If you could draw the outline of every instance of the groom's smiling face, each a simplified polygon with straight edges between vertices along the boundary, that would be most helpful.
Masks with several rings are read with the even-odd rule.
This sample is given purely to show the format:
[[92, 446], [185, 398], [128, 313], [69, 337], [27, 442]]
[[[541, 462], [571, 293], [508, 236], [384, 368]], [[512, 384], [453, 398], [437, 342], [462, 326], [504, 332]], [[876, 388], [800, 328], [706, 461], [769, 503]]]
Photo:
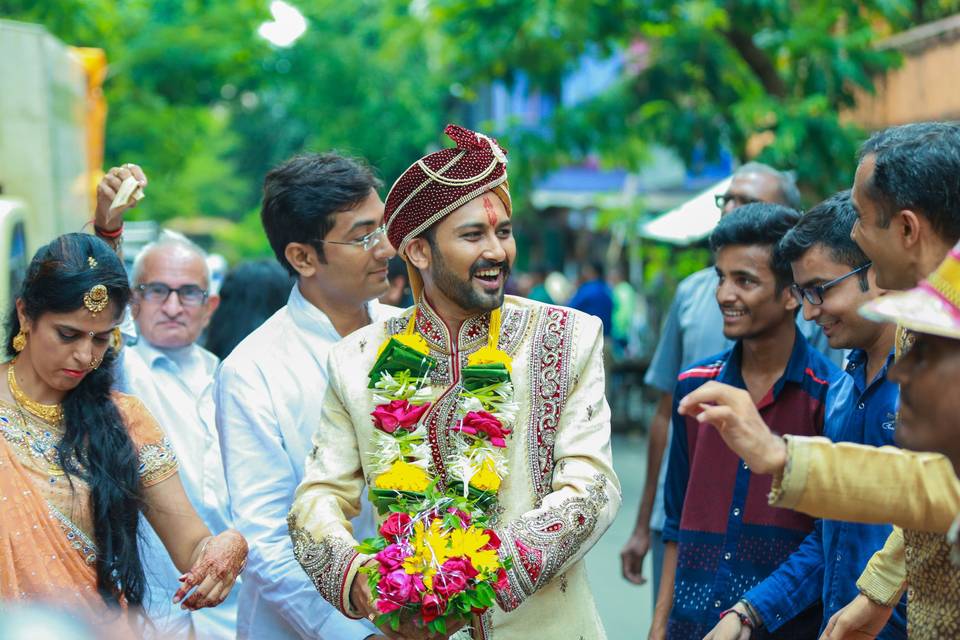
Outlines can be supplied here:
[[500, 199], [491, 192], [487, 192], [462, 205], [410, 244], [419, 243], [412, 250], [424, 258], [423, 267], [419, 264], [430, 299], [441, 296], [464, 311], [474, 313], [490, 311], [503, 305], [505, 286], [516, 256], [516, 245], [512, 230], [512, 223]]

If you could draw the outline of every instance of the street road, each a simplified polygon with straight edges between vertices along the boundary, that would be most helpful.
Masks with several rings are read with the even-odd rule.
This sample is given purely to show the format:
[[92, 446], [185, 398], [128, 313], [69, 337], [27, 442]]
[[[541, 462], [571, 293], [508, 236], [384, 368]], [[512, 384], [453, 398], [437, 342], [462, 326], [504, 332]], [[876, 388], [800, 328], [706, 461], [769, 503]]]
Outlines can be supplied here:
[[[620, 550], [632, 531], [636, 516], [645, 473], [646, 459], [646, 437], [614, 436], [613, 445], [614, 465], [622, 486], [623, 496], [623, 505], [614, 523], [587, 556], [587, 566], [592, 588], [609, 640], [645, 640], [652, 617], [653, 599], [651, 582], [639, 587], [622, 579], [619, 555]], [[652, 574], [649, 554], [644, 565], [644, 576], [649, 579]]]

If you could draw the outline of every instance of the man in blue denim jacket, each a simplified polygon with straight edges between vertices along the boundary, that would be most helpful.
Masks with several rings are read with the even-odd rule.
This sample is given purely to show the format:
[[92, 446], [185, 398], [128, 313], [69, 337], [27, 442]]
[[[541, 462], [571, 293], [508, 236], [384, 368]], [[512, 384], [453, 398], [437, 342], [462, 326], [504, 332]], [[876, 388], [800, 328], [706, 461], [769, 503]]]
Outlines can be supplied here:
[[[884, 293], [877, 286], [868, 259], [849, 237], [856, 217], [847, 191], [833, 196], [808, 212], [783, 239], [776, 250], [792, 264], [795, 283], [792, 291], [802, 301], [804, 316], [819, 323], [833, 348], [852, 348], [846, 369], [854, 384], [835, 396], [825, 418], [824, 435], [835, 441], [847, 441], [877, 446], [892, 445], [899, 387], [886, 379], [887, 368], [892, 364], [895, 328], [891, 325], [875, 324], [860, 317], [857, 310], [863, 303]], [[882, 547], [892, 527], [885, 525], [865, 525], [820, 519], [800, 547], [767, 578], [744, 594], [736, 606], [725, 612], [706, 640], [739, 639], [775, 634], [781, 626], [822, 599], [824, 623], [857, 595], [856, 580], [873, 553]], [[907, 638], [905, 604], [901, 602], [878, 638], [889, 640]]]

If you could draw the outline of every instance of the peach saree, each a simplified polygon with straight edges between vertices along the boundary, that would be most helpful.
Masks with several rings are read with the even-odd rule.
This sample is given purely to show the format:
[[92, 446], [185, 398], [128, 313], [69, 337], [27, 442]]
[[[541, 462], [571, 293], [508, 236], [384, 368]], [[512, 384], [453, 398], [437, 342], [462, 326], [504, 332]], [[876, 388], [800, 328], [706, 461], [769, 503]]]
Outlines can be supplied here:
[[[85, 482], [76, 477], [67, 478], [58, 462], [56, 446], [62, 436], [59, 426], [48, 424], [12, 403], [0, 401], [0, 499], [0, 601], [37, 600], [68, 609], [90, 620], [117, 619], [116, 612], [109, 612], [96, 587], [96, 547], [92, 540], [94, 527], [89, 490]], [[152, 416], [137, 398], [116, 393], [114, 400], [127, 427], [140, 459], [140, 474], [143, 487], [155, 484], [177, 473], [177, 464], [172, 449]]]

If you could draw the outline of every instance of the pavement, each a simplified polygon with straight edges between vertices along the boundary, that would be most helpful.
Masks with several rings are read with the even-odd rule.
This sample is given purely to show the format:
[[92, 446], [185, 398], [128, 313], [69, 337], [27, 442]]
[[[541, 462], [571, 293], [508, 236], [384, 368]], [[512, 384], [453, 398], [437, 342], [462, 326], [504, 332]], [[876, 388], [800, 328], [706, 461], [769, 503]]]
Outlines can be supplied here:
[[649, 553], [645, 560], [643, 575], [649, 579], [646, 584], [638, 586], [628, 582], [622, 577], [619, 553], [632, 532], [635, 521], [646, 470], [646, 437], [637, 436], [616, 435], [612, 442], [614, 466], [622, 486], [623, 501], [619, 513], [611, 526], [586, 557], [587, 569], [593, 593], [609, 640], [645, 640], [652, 619], [653, 595], [650, 579], [652, 575], [651, 559]]

